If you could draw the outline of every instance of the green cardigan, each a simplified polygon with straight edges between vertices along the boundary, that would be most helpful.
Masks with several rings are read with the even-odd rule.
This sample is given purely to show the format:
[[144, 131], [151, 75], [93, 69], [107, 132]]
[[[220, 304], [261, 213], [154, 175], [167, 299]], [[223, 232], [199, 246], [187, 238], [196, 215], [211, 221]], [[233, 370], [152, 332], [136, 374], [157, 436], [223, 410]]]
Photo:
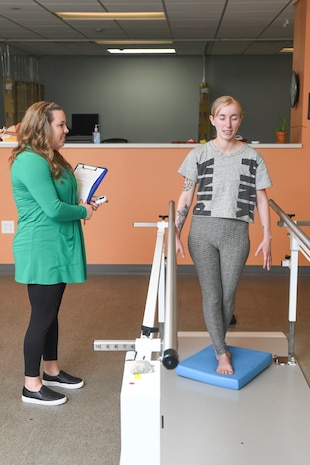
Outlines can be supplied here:
[[20, 283], [31, 284], [50, 284], [83, 282], [86, 278], [86, 258], [83, 234], [80, 220], [86, 218], [87, 212], [85, 207], [78, 204], [77, 183], [74, 175], [69, 169], [64, 169], [59, 181], [51, 176], [49, 164], [44, 158], [30, 151], [24, 151], [17, 156], [11, 168], [11, 178], [14, 197], [18, 213], [18, 225], [13, 244], [13, 249], [15, 264], [15, 280]]

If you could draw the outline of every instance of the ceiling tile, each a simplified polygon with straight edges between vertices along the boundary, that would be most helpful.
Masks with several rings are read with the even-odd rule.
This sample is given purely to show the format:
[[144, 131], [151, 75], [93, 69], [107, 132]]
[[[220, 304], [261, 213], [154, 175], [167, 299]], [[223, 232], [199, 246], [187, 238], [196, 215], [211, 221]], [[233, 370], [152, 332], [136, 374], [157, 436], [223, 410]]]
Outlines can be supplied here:
[[[8, 44], [27, 53], [37, 55], [43, 54], [93, 55], [106, 53], [106, 47], [99, 47], [93, 42], [100, 39], [121, 40], [132, 39], [149, 40], [172, 39], [179, 55], [225, 54], [275, 54], [282, 46], [292, 45], [294, 26], [294, 0], [151, 0], [35, 0], [0, 0], [0, 44]], [[166, 11], [166, 21], [63, 21], [54, 13], [58, 11], [117, 11]], [[41, 43], [46, 40], [45, 48]], [[67, 40], [72, 40], [70, 47]], [[55, 39], [54, 45], [51, 40]]]

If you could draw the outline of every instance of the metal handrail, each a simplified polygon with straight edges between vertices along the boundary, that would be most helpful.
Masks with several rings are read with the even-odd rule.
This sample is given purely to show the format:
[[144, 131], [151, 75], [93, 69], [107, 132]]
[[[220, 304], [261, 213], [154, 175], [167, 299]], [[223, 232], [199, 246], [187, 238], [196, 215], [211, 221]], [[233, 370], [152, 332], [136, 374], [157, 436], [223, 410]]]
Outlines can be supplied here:
[[[140, 339], [136, 340], [137, 359], [145, 359], [149, 357], [153, 351], [157, 352], [157, 342], [160, 341], [160, 356], [163, 366], [168, 369], [174, 369], [178, 365], [179, 359], [177, 349], [177, 322], [176, 287], [176, 244], [175, 221], [175, 205], [174, 201], [170, 201], [168, 215], [161, 216], [162, 221], [155, 223], [133, 223], [137, 227], [152, 227], [156, 226], [158, 230], [146, 302], [141, 335]], [[161, 329], [154, 327], [155, 319], [156, 307], [158, 311], [158, 321]], [[165, 229], [168, 229], [168, 237], [165, 245]], [[160, 337], [153, 337], [155, 333], [159, 333]], [[168, 221], [164, 220], [168, 217]], [[149, 345], [147, 341], [151, 342]]]
[[170, 201], [169, 204], [168, 229], [167, 250], [167, 261], [166, 284], [165, 307], [165, 321], [164, 330], [163, 353], [162, 362], [165, 367], [169, 369], [175, 368], [178, 364], [178, 359], [177, 328], [176, 279], [176, 244], [175, 221], [175, 205], [174, 201]]
[[[294, 350], [295, 336], [295, 328], [297, 304], [297, 292], [298, 270], [298, 253], [300, 250], [309, 262], [310, 260], [310, 239], [288, 215], [272, 200], [270, 198], [269, 204], [282, 220], [277, 224], [281, 226], [285, 225], [289, 231], [291, 256], [285, 261], [286, 265], [284, 266], [289, 266], [290, 270], [289, 306], [289, 313], [288, 317], [289, 323], [288, 350], [288, 364], [295, 364]], [[310, 225], [302, 222], [299, 224]], [[281, 265], [285, 265], [283, 261]]]
[[310, 251], [310, 239], [296, 224], [271, 198], [269, 201], [270, 205], [273, 209], [278, 215], [281, 219], [294, 234], [298, 240], [302, 243], [304, 247]]

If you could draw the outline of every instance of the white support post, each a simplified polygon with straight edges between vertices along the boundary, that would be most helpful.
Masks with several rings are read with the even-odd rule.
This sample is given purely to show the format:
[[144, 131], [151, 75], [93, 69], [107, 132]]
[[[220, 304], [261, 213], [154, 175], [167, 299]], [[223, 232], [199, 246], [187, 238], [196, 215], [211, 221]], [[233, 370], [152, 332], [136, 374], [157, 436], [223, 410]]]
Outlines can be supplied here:
[[294, 235], [292, 234], [290, 237], [290, 247], [291, 251], [290, 264], [290, 274], [289, 297], [289, 313], [288, 317], [289, 323], [288, 351], [288, 364], [293, 365], [296, 363], [295, 358], [295, 327], [297, 308], [297, 297], [298, 275], [298, 264], [299, 244]]
[[159, 282], [158, 297], [158, 319], [159, 323], [164, 323], [165, 319], [165, 294], [166, 290], [165, 281], [166, 276], [165, 269], [165, 255], [163, 250], [162, 256], [162, 260], [160, 274]]
[[160, 273], [160, 270], [162, 262], [162, 253], [164, 241], [164, 229], [160, 228], [157, 233], [157, 239], [154, 252], [153, 261], [150, 279], [148, 292], [146, 302], [145, 311], [143, 321], [143, 326], [152, 328], [154, 325], [154, 320], [156, 312], [158, 289]]
[[[162, 280], [164, 276], [162, 268], [164, 267], [164, 246], [165, 230], [169, 225], [166, 221], [157, 222], [157, 228], [158, 228], [151, 272], [142, 326], [141, 336], [136, 345], [137, 355], [137, 360], [150, 360], [152, 352], [150, 342], [153, 338], [155, 329], [154, 325], [156, 312], [159, 302], [162, 308], [164, 304], [163, 297], [158, 294], [164, 291], [164, 284]], [[164, 313], [164, 309], [161, 308], [161, 318]], [[136, 225], [140, 225], [138, 222]]]
[[290, 322], [296, 322], [297, 297], [297, 293], [298, 271], [298, 258], [299, 246], [298, 242], [294, 236], [295, 235], [290, 235], [290, 247], [291, 251], [290, 264], [290, 275], [289, 298], [289, 313], [288, 318]]

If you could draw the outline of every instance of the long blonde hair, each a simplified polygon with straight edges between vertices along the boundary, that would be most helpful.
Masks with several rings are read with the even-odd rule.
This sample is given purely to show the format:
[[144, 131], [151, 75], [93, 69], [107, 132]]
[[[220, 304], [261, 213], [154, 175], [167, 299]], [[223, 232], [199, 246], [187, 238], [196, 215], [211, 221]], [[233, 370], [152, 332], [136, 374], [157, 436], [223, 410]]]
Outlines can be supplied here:
[[46, 159], [50, 166], [51, 175], [58, 180], [63, 168], [66, 168], [72, 170], [71, 166], [58, 151], [52, 149], [52, 141], [53, 137], [51, 127], [51, 123], [54, 119], [53, 111], [58, 110], [63, 111], [61, 107], [53, 102], [40, 101], [31, 105], [27, 110], [19, 126], [17, 135], [18, 141], [17, 147], [13, 149], [9, 162], [12, 164], [20, 153], [28, 150], [36, 153]]

